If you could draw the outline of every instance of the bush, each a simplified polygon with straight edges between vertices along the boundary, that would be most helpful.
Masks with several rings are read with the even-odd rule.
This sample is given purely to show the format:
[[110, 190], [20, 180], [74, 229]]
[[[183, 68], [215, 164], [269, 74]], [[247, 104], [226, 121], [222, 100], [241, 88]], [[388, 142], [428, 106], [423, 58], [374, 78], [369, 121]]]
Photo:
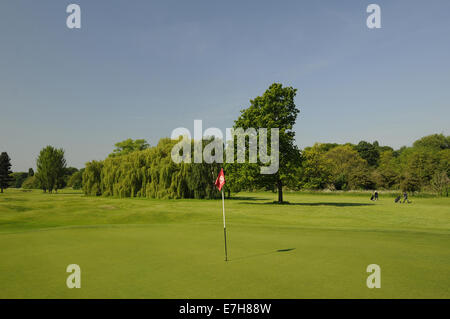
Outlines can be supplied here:
[[37, 180], [36, 176], [28, 176], [30, 177], [26, 178], [22, 185], [22, 188], [25, 189], [40, 189], [41, 187], [41, 186], [38, 179]]
[[12, 183], [12, 187], [19, 188], [21, 188], [23, 183], [27, 178], [28, 177], [28, 173], [22, 172], [16, 172], [12, 174], [13, 179], [14, 179]]
[[71, 175], [68, 179], [67, 185], [70, 187], [71, 187], [76, 190], [82, 189], [83, 185], [82, 180], [84, 169], [78, 171]]

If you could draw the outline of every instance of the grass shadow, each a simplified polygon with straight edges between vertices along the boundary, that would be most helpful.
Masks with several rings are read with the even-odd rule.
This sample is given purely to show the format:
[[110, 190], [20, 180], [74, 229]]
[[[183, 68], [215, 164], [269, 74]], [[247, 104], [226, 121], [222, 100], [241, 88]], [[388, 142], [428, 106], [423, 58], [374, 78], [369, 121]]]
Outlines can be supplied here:
[[32, 210], [33, 208], [26, 207], [22, 206], [7, 204], [2, 206], [8, 209], [17, 212], [26, 212]]
[[50, 193], [46, 192], [47, 193], [42, 192], [43, 194], [54, 195], [56, 196], [61, 195], [84, 195], [84, 193], [83, 192], [74, 190], [75, 191], [70, 191], [54, 192]]
[[285, 202], [281, 203], [281, 204], [275, 201], [276, 202], [255, 203], [250, 203], [244, 202], [240, 204], [264, 205], [276, 205], [297, 206], [323, 206], [344, 207], [348, 207], [367, 206], [372, 206], [376, 204], [370, 203], [360, 203], [338, 202], [323, 202], [301, 203], [293, 203]]
[[280, 249], [276, 251], [278, 252], [286, 252], [291, 251], [296, 249], [294, 248], [289, 248], [285, 249]]
[[278, 253], [289, 252], [295, 250], [295, 248], [288, 248], [284, 249], [272, 250], [267, 252], [256, 254], [249, 255], [235, 258], [230, 259], [227, 261], [233, 261], [246, 259], [258, 257], [274, 254]]
[[234, 196], [236, 197], [224, 198], [227, 200], [235, 200], [240, 201], [238, 200], [247, 201], [256, 201], [267, 200], [270, 198], [265, 198], [249, 196]]
[[0, 197], [0, 202], [25, 202], [29, 201], [29, 199], [14, 197], [4, 197], [6, 198]]

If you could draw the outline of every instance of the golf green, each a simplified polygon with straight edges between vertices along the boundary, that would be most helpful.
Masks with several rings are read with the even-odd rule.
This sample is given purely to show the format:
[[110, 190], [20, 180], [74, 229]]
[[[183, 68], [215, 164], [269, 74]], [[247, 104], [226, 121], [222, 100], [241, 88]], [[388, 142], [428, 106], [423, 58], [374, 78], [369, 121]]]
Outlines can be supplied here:
[[[450, 200], [446, 198], [412, 198], [412, 204], [395, 204], [393, 198], [382, 193], [379, 202], [371, 202], [366, 194], [326, 194], [286, 193], [285, 198], [290, 204], [274, 205], [275, 193], [244, 193], [226, 201], [229, 261], [225, 263], [222, 217], [222, 204], [220, 200], [172, 200], [99, 198], [87, 197], [77, 192], [50, 194], [9, 190], [0, 196], [0, 298], [450, 298]], [[66, 285], [68, 264], [78, 264], [81, 269], [81, 289], [69, 289]], [[368, 289], [366, 267], [375, 263], [381, 267], [381, 288]]]

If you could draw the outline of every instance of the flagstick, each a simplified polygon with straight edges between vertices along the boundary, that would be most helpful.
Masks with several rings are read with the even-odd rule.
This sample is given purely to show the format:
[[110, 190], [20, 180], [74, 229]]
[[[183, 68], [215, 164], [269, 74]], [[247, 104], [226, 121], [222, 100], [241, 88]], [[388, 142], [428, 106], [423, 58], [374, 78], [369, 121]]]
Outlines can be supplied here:
[[226, 231], [225, 214], [224, 197], [224, 192], [222, 188], [222, 195], [223, 211], [223, 216], [224, 230], [224, 234], [225, 250], [225, 261], [227, 261], [227, 246], [226, 235]]

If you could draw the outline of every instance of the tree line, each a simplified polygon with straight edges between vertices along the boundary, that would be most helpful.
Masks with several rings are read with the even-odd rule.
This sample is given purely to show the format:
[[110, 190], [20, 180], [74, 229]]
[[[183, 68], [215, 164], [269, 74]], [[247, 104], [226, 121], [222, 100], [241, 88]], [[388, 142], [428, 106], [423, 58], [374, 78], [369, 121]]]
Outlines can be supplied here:
[[[398, 149], [361, 140], [358, 144], [319, 143], [301, 150], [295, 145], [295, 134], [293, 127], [300, 112], [294, 102], [297, 90], [274, 82], [262, 95], [250, 101], [250, 106], [242, 110], [233, 128], [258, 128], [279, 128], [279, 169], [276, 174], [266, 175], [260, 174], [261, 160], [258, 156], [257, 163], [211, 163], [174, 163], [171, 158], [171, 150], [178, 141], [163, 137], [156, 146], [152, 147], [143, 139], [135, 140], [129, 139], [115, 144], [115, 149], [104, 161], [89, 161], [84, 169], [67, 168], [63, 150], [48, 146], [41, 151], [37, 159], [37, 173], [30, 169], [28, 173], [11, 173], [8, 154], [2, 153], [0, 157], [0, 185], [2, 190], [7, 187], [38, 188], [51, 192], [66, 187], [83, 190], [86, 195], [101, 196], [165, 198], [216, 198], [220, 195], [212, 184], [223, 165], [227, 182], [224, 190], [229, 194], [246, 190], [268, 190], [278, 193], [278, 202], [283, 202], [283, 189], [298, 190], [369, 190], [382, 189], [414, 192], [426, 191], [448, 196], [450, 168], [450, 136], [435, 134], [424, 137], [414, 142], [412, 146]], [[248, 159], [249, 139], [245, 140]], [[202, 147], [209, 143], [205, 140]]]
[[[318, 143], [299, 152], [298, 166], [287, 168], [280, 172], [285, 183], [283, 189], [298, 190], [395, 190], [412, 192], [425, 191], [448, 196], [449, 185], [450, 155], [449, 138], [438, 133], [418, 139], [411, 147], [403, 147], [397, 150], [387, 146], [380, 146], [378, 142], [371, 143], [364, 141], [354, 144]], [[87, 163], [83, 176], [83, 189], [86, 195], [100, 196], [166, 198], [216, 198], [220, 195], [214, 187], [213, 183], [222, 165], [215, 163], [209, 164], [205, 163], [175, 164], [171, 159], [171, 148], [178, 142], [164, 137], [156, 146], [142, 151], [138, 150], [125, 155], [109, 157], [102, 161], [94, 161]], [[261, 176], [259, 170], [254, 168], [257, 164], [234, 164], [225, 164], [226, 183], [225, 190], [228, 194], [245, 190], [270, 190], [278, 193], [277, 176]], [[262, 180], [257, 181], [253, 176], [260, 175]]]
[[10, 172], [11, 164], [10, 159], [7, 153], [3, 152], [0, 157], [0, 183], [2, 190], [10, 187], [28, 189], [41, 189], [45, 192], [55, 192], [66, 187], [70, 187], [73, 189], [82, 189], [82, 176], [84, 169], [79, 170], [73, 167], [67, 167], [63, 149], [58, 149], [51, 146], [48, 146], [41, 150], [36, 162], [37, 172], [35, 173], [33, 168], [29, 168], [28, 172]]
[[450, 165], [450, 137], [442, 134], [434, 134], [422, 138], [414, 142], [413, 147], [403, 147], [397, 150], [387, 146], [380, 146], [378, 142], [371, 143], [362, 141], [355, 145], [350, 143], [342, 145], [326, 143], [317, 144], [302, 151], [302, 164], [296, 169], [297, 179], [293, 185], [294, 188], [313, 189], [347, 190], [370, 189], [385, 189], [407, 191], [411, 192], [424, 191], [435, 192], [439, 194], [448, 196]]
[[[178, 142], [164, 137], [155, 147], [133, 150], [111, 156], [102, 161], [94, 161], [87, 163], [85, 168], [81, 169], [66, 167], [63, 150], [48, 146], [41, 151], [37, 161], [37, 173], [31, 168], [26, 172], [11, 172], [11, 166], [8, 154], [4, 152], [0, 155], [0, 185], [1, 191], [9, 187], [29, 189], [40, 189], [50, 192], [66, 187], [81, 189], [88, 195], [128, 197], [173, 198], [215, 198], [219, 196], [212, 183], [221, 166], [220, 164], [175, 164], [171, 159], [171, 149]], [[284, 188], [295, 190], [371, 190], [378, 189], [408, 191], [413, 192], [426, 191], [448, 196], [450, 167], [450, 137], [442, 134], [433, 134], [419, 139], [410, 147], [403, 147], [397, 150], [387, 146], [380, 146], [378, 142], [371, 143], [364, 141], [354, 144], [318, 143], [299, 152], [299, 164], [284, 175], [285, 183]], [[226, 180], [225, 190], [228, 194], [245, 190], [257, 190], [261, 189], [277, 191], [277, 185], [263, 181], [256, 182], [251, 176], [252, 164], [225, 164]]]

